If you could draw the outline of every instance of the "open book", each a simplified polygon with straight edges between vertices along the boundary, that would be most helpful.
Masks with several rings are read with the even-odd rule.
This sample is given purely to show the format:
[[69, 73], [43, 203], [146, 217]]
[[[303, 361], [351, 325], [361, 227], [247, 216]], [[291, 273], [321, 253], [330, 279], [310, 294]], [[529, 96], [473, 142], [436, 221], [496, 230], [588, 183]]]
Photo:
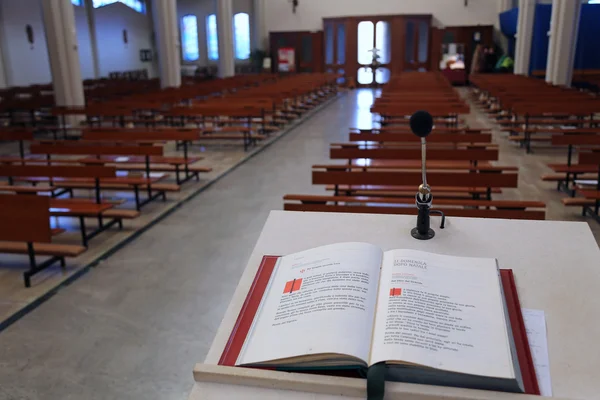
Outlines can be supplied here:
[[264, 291], [247, 325], [246, 331], [232, 365], [275, 368], [285, 370], [364, 368], [385, 361], [387, 380], [516, 392], [525, 391], [498, 266], [495, 259], [455, 257], [410, 250], [395, 250], [384, 252], [378, 247], [364, 243], [342, 243], [320, 247], [274, 259], [272, 272], [264, 280]]

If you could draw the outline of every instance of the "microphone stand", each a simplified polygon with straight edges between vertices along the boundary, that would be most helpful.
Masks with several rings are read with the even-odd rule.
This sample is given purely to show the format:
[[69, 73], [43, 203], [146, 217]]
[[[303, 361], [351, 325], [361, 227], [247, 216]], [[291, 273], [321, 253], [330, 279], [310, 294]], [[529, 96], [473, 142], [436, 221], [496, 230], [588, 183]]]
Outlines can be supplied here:
[[416, 197], [416, 205], [418, 209], [417, 223], [416, 227], [411, 230], [411, 234], [415, 239], [424, 240], [429, 240], [435, 236], [435, 231], [430, 228], [430, 212], [440, 213], [442, 217], [442, 222], [440, 228], [444, 230], [445, 220], [445, 216], [443, 212], [438, 210], [431, 210], [432, 200], [433, 199], [429, 185], [427, 184], [426, 175], [426, 141], [425, 137], [421, 137], [422, 163], [422, 183], [419, 187]]

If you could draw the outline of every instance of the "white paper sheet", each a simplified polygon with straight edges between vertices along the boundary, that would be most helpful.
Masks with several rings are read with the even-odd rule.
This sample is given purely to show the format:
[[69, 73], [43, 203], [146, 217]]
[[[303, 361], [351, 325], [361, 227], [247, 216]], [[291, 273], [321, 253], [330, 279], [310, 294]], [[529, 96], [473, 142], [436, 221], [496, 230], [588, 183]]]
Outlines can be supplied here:
[[544, 310], [536, 310], [523, 308], [522, 312], [527, 335], [534, 364], [541, 395], [546, 396], [552, 396], [552, 392], [548, 348], [545, 315]]

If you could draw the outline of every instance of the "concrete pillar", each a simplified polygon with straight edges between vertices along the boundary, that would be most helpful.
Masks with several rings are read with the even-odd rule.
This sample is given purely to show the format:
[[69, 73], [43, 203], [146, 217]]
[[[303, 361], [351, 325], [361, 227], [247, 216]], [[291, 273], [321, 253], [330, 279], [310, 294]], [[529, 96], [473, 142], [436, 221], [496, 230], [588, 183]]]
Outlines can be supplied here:
[[[556, 0], [552, 5], [557, 7], [557, 14], [556, 23], [552, 22], [551, 32], [551, 36], [554, 40], [554, 48], [551, 59], [549, 52], [548, 64], [552, 63], [551, 71], [552, 84], [570, 86], [572, 79], [581, 10], [581, 4], [580, 0]], [[553, 19], [555, 14], [553, 13]]]
[[177, 87], [181, 86], [181, 46], [178, 31], [178, 22], [176, 8], [176, 0], [153, 0], [152, 5], [152, 12], [158, 50], [159, 68], [161, 87]]
[[96, 31], [95, 18], [94, 13], [93, 0], [84, 0], [84, 4], [88, 26], [89, 31], [90, 43], [92, 57], [94, 76], [96, 79], [100, 78], [100, 63], [98, 55], [98, 51]]
[[268, 32], [266, 32], [265, 9], [265, 0], [253, 0], [253, 7], [251, 32], [252, 36], [252, 51], [257, 50], [255, 49], [266, 50], [268, 47]]
[[73, 6], [70, 0], [47, 0], [41, 2], [50, 66], [52, 75], [55, 103], [59, 106], [83, 106], [85, 102], [79, 58], [78, 44]]
[[556, 52], [557, 36], [555, 32], [558, 25], [560, 4], [560, 0], [553, 0], [552, 5], [552, 9], [550, 27], [548, 33], [549, 41], [548, 50], [545, 79], [547, 83], [552, 83], [553, 78], [554, 64], [553, 60], [554, 60]]
[[535, 12], [536, 0], [519, 0], [519, 10], [515, 57], [515, 65], [514, 72], [515, 74], [528, 75], [529, 73], [531, 47]]
[[217, 21], [218, 43], [219, 50], [218, 75], [221, 78], [229, 77], [235, 75], [235, 64], [233, 44], [233, 23], [232, 0], [217, 0]]

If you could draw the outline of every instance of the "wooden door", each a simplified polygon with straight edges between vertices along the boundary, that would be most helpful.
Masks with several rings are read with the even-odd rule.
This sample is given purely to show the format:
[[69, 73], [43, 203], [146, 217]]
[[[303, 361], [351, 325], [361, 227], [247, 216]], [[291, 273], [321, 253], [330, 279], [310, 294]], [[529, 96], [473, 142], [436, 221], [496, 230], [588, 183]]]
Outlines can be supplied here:
[[404, 22], [405, 27], [404, 38], [405, 40], [404, 47], [403, 71], [426, 71], [430, 69], [429, 53], [431, 18], [423, 18], [407, 17]]
[[323, 31], [312, 32], [308, 31], [299, 31], [295, 32], [270, 32], [270, 44], [272, 64], [272, 72], [278, 72], [279, 61], [278, 56], [280, 48], [293, 48], [295, 52], [295, 72], [323, 72]]
[[346, 75], [345, 65], [348, 61], [347, 56], [347, 31], [346, 27], [347, 23], [345, 19], [341, 19], [337, 20], [324, 20], [324, 38], [323, 42], [324, 50], [324, 67], [326, 72], [337, 73], [342, 76]]

